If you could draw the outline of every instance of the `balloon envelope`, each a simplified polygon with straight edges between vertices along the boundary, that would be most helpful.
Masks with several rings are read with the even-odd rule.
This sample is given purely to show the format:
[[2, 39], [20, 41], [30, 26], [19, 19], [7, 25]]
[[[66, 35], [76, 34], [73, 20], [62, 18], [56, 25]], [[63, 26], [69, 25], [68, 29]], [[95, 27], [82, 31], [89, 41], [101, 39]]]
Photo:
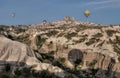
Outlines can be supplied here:
[[84, 13], [84, 14], [87, 18], [89, 16], [91, 12], [88, 10], [87, 9]]
[[15, 13], [14, 12], [10, 14], [11, 17], [15, 17]]

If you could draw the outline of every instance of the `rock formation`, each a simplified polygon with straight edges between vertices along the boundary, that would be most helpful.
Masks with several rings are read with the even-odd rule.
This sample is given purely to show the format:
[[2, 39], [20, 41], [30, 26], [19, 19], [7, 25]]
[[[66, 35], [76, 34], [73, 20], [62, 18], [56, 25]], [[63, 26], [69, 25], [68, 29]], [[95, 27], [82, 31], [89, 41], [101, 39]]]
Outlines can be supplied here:
[[11, 67], [17, 66], [15, 65], [19, 65], [20, 62], [26, 63], [28, 66], [33, 67], [32, 69], [40, 71], [45, 70], [47, 70], [53, 73], [55, 73], [55, 75], [59, 75], [58, 76], [63, 78], [65, 75], [63, 70], [59, 68], [46, 63], [42, 63], [36, 58], [35, 54], [31, 48], [26, 45], [22, 43], [15, 41], [13, 41], [4, 37], [5, 36], [0, 36], [0, 60], [3, 61], [7, 62], [11, 64], [11, 63], [15, 63], [11, 65], [13, 66]]
[[[41, 69], [42, 71], [42, 67], [45, 69], [50, 66], [54, 68], [51, 64], [55, 65], [54, 64], [54, 61], [58, 61], [62, 66], [57, 65], [62, 69], [57, 68], [62, 72], [63, 70], [69, 72], [67, 69], [72, 69], [76, 71], [84, 77], [89, 77], [89, 78], [94, 75], [94, 77], [99, 78], [119, 78], [120, 76], [120, 26], [106, 26], [98, 24], [90, 23], [79, 22], [74, 20], [75, 21], [69, 23], [65, 21], [69, 19], [69, 17], [67, 17], [63, 20], [49, 23], [44, 26], [43, 24], [31, 25], [32, 26], [10, 27], [13, 29], [9, 30], [10, 29], [6, 27], [6, 31], [4, 27], [1, 29], [4, 29], [1, 34], [5, 35], [6, 37], [11, 38], [9, 39], [8, 39], [1, 37], [0, 43], [1, 59], [0, 57], [1, 60], [10, 61], [22, 61], [29, 65], [33, 65], [34, 62], [37, 66], [35, 67], [37, 71], [37, 69]], [[47, 60], [50, 64], [46, 64], [44, 66], [44, 62]], [[43, 60], [41, 62], [36, 59], [37, 56], [40, 60]], [[33, 52], [33, 50], [37, 52], [38, 54], [36, 57], [35, 52]], [[12, 58], [15, 54], [17, 57]], [[71, 74], [73, 74], [77, 75], [79, 77], [75, 72]], [[47, 58], [43, 56], [46, 54]], [[13, 41], [9, 40], [12, 39]], [[19, 42], [23, 42], [21, 43], [20, 44]], [[16, 41], [20, 41], [18, 42], [16, 42]], [[15, 46], [20, 46], [18, 47]]]

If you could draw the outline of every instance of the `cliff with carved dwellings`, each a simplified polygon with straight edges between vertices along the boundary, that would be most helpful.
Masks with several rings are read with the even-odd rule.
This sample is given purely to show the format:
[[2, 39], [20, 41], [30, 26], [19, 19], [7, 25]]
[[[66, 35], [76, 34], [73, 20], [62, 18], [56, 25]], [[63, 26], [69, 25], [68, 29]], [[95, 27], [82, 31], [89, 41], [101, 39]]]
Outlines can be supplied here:
[[36, 53], [36, 56], [33, 56], [42, 62], [44, 63], [48, 63], [54, 66], [57, 66], [66, 72], [68, 72], [77, 76], [77, 77], [81, 77], [86, 78], [86, 77], [93, 78], [91, 77], [100, 78], [119, 78], [120, 76], [120, 26], [105, 26], [97, 24], [91, 23], [85, 23], [76, 21], [73, 19], [71, 20], [70, 18], [66, 17], [65, 19], [60, 21], [40, 24], [28, 26], [4, 27], [0, 27], [2, 29], [1, 34], [15, 41], [18, 41], [27, 45]]

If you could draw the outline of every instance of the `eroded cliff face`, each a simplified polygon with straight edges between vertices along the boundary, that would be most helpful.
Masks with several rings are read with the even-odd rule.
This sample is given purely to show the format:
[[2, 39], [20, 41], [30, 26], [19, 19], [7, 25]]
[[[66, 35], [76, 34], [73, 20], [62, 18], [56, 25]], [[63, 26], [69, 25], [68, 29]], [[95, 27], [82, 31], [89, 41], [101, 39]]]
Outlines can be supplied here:
[[[61, 62], [62, 64], [71, 69], [82, 70], [87, 70], [85, 71], [89, 74], [94, 71], [90, 69], [95, 69], [95, 76], [99, 78], [119, 78], [120, 72], [120, 30], [120, 26], [102, 26], [97, 24], [91, 23], [84, 23], [75, 21], [71, 21], [67, 22], [64, 20], [63, 21], [59, 21], [50, 23], [34, 25], [24, 27], [19, 27], [19, 29], [25, 29], [25, 31], [17, 32], [17, 27], [14, 28], [13, 27], [11, 31], [8, 27], [7, 32], [5, 30], [1, 33], [3, 34], [7, 37], [13, 40], [21, 42], [26, 44], [30, 46], [34, 51], [38, 52], [38, 56], [37, 56], [39, 59], [39, 54], [50, 54], [50, 58], [52, 54], [52, 62], [56, 61], [57, 60]], [[40, 61], [42, 57], [42, 60], [45, 58], [41, 56]], [[71, 51], [73, 51], [73, 54], [70, 54]], [[47, 61], [50, 60], [48, 57]], [[83, 75], [86, 73], [82, 72]], [[8, 32], [9, 30], [9, 34]]]
[[4, 37], [5, 36], [0, 36], [0, 61], [4, 61], [10, 64], [12, 64], [10, 65], [14, 68], [13, 69], [17, 66], [15, 65], [21, 65], [18, 63], [25, 63], [28, 67], [32, 67], [32, 69], [38, 71], [47, 70], [52, 73], [53, 73], [58, 76], [62, 78], [66, 77], [65, 76], [65, 75], [64, 71], [60, 68], [56, 66], [50, 65], [52, 64], [42, 63], [36, 58], [35, 53], [31, 48], [24, 44], [16, 41], [13, 41]]
[[[82, 50], [77, 48], [78, 51], [82, 53], [76, 53], [76, 49], [74, 48], [70, 48], [66, 49], [58, 49], [58, 50], [54, 55], [54, 56], [58, 61], [60, 57], [61, 58], [64, 58], [65, 60], [64, 65], [68, 67], [69, 68], [74, 69], [76, 66], [77, 70], [81, 70], [85, 71], [84, 70], [88, 73], [91, 74], [89, 73], [93, 72], [91, 69], [94, 69], [98, 71], [94, 72], [96, 74], [94, 75], [99, 78], [119, 78], [120, 74], [119, 71], [120, 73], [120, 63], [116, 61], [116, 59], [115, 58], [110, 56], [106, 54], [107, 55], [97, 52], [87, 52], [86, 50]], [[47, 51], [55, 50], [53, 51], [56, 51], [55, 47], [54, 49], [52, 49], [52, 48]], [[73, 51], [71, 55], [69, 54], [72, 50]], [[82, 55], [79, 54], [83, 53], [82, 54]], [[69, 58], [70, 56], [71, 58], [71, 59]], [[61, 47], [63, 46], [58, 46]]]

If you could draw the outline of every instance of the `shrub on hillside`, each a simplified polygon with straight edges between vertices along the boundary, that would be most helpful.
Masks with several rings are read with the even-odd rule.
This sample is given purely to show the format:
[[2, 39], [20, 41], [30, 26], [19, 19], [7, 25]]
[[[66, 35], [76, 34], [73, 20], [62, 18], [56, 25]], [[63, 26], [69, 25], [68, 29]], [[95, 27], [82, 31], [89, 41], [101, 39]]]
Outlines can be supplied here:
[[98, 34], [93, 35], [93, 37], [102, 37], [104, 35], [101, 33], [96, 33]]
[[112, 35], [118, 31], [112, 30], [106, 30], [107, 35], [111, 37], [114, 36]]
[[99, 41], [100, 39], [95, 38], [91, 38], [91, 40], [90, 38], [88, 42], [86, 42], [86, 46], [87, 44], [88, 46], [94, 43]]
[[68, 39], [72, 39], [71, 38], [77, 35], [77, 33], [75, 32], [71, 32], [73, 33], [69, 33], [64, 36]]
[[97, 60], [93, 60], [89, 65], [89, 67], [95, 68], [94, 67], [97, 62]]
[[63, 57], [59, 57], [58, 61], [63, 64], [65, 63], [65, 58]]
[[119, 44], [120, 46], [120, 36], [116, 36], [116, 44]]
[[0, 78], [9, 78], [11, 77], [6, 74], [3, 74], [3, 76], [2, 74]]
[[39, 35], [37, 36], [35, 37], [37, 37], [36, 40], [36, 44], [39, 50], [40, 47], [41, 49], [41, 47], [46, 40], [46, 38], [41, 38], [41, 36]]
[[80, 43], [85, 41], [87, 39], [84, 37], [82, 38], [81, 38], [77, 41], [74, 42], [76, 43]]
[[55, 30], [51, 30], [53, 31], [49, 31], [48, 33], [45, 34], [49, 37], [52, 36], [54, 36], [59, 32]]

